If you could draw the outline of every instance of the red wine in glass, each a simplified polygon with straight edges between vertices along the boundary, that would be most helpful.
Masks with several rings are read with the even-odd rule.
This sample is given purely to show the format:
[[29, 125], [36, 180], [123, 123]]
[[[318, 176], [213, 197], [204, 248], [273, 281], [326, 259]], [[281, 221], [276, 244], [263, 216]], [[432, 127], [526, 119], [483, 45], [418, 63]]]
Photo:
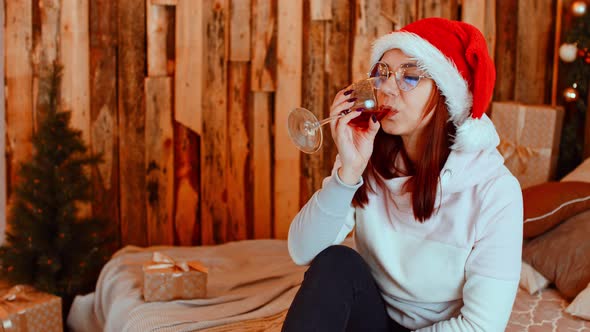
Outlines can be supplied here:
[[353, 111], [361, 110], [361, 114], [349, 122], [349, 125], [356, 128], [367, 129], [373, 115], [380, 121], [391, 109], [389, 106], [385, 106], [379, 105], [376, 94], [378, 89], [378, 86], [375, 81], [370, 79], [357, 82], [353, 85], [353, 92], [351, 96], [357, 99], [351, 109]]
[[360, 115], [350, 121], [349, 124], [350, 126], [361, 129], [368, 129], [369, 121], [373, 121], [371, 118], [374, 114], [378, 121], [382, 120], [392, 108], [388, 106], [384, 105], [377, 107], [373, 109], [366, 109], [362, 111]]

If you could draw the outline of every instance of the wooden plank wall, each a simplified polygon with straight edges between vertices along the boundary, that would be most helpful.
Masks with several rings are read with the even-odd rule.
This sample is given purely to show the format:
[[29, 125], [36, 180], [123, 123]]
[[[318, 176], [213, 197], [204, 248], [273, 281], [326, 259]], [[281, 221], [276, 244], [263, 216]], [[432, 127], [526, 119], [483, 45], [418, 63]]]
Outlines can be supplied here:
[[[2, 157], [6, 155], [6, 137], [5, 104], [3, 101], [0, 105], [0, 179], [6, 179], [6, 158]], [[6, 180], [0, 182], [0, 245], [4, 244], [6, 223], [4, 221], [6, 217]], [[0, 0], [0, 25], [4, 28], [5, 9], [4, 4], [4, 0]], [[0, 29], [0, 54], [4, 54], [4, 44], [5, 34], [4, 29]], [[4, 77], [4, 61], [0, 61], [0, 77]], [[5, 101], [5, 90], [0, 88], [0, 100]]]
[[334, 94], [366, 74], [371, 43], [375, 37], [424, 17], [440, 16], [472, 23], [483, 31], [499, 72], [494, 99], [541, 103], [549, 102], [555, 1], [431, 0], [144, 0], [46, 1], [14, 0], [5, 2], [6, 25], [3, 46], [6, 64], [6, 126], [0, 122], [6, 157], [0, 164], [0, 177], [6, 171], [6, 190], [0, 185], [0, 200], [15, 185], [18, 163], [30, 159], [39, 74], [54, 58], [66, 63], [62, 104], [74, 112], [73, 125], [81, 129], [92, 151], [102, 153], [105, 162], [91, 171], [94, 197], [90, 213], [108, 218], [119, 230], [120, 244], [148, 245], [165, 244], [187, 245], [212, 244], [251, 238], [286, 238], [291, 220], [329, 174], [336, 153], [329, 131], [324, 132], [322, 151], [312, 155], [301, 154], [290, 142], [286, 129], [287, 113], [296, 106], [306, 107], [319, 117], [327, 116]]
[[90, 52], [90, 116], [91, 144], [92, 152], [102, 154], [103, 162], [92, 170], [92, 188], [94, 197], [92, 207], [93, 215], [108, 219], [115, 228], [120, 228], [120, 201], [119, 184], [120, 172], [119, 163], [118, 100], [117, 81], [118, 83], [117, 65], [118, 24], [112, 22], [117, 22], [117, 2], [110, 0], [95, 0], [90, 2], [89, 42]]
[[5, 113], [6, 125], [5, 132], [6, 142], [5, 146], [6, 166], [7, 203], [6, 212], [10, 211], [11, 188], [18, 182], [18, 174], [19, 163], [29, 160], [32, 154], [31, 136], [33, 132], [34, 121], [33, 112], [33, 66], [31, 54], [32, 48], [33, 14], [32, 1], [25, 0], [5, 1], [5, 25], [4, 29], [5, 37], [4, 41], [6, 108]]
[[149, 245], [146, 204], [147, 194], [145, 161], [146, 156], [145, 135], [145, 95], [144, 80], [146, 76], [146, 0], [117, 0], [118, 45], [117, 63], [118, 123], [119, 151], [119, 178], [121, 237], [121, 242], [138, 245]]

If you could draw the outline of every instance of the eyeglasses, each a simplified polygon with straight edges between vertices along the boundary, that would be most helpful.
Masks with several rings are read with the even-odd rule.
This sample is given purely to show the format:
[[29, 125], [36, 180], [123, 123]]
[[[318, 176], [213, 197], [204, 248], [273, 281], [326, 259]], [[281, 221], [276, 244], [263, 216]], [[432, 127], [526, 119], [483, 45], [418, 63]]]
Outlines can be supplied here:
[[424, 73], [424, 71], [418, 67], [416, 63], [406, 63], [399, 66], [395, 71], [391, 71], [388, 65], [383, 62], [376, 62], [371, 68], [370, 72], [368, 74], [370, 78], [378, 78], [384, 82], [387, 81], [392, 74], [400, 90], [407, 92], [413, 90], [419, 83], [422, 78], [430, 78], [430, 76]]

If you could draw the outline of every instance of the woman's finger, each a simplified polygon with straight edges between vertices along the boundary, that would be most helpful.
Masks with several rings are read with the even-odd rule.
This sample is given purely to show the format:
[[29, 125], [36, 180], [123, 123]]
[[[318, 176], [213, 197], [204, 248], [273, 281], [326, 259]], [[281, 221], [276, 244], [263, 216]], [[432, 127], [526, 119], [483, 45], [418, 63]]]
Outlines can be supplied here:
[[343, 102], [339, 104], [334, 106], [330, 111], [330, 116], [334, 116], [338, 115], [342, 113], [347, 113], [351, 108], [354, 104], [355, 99], [348, 99]]
[[[349, 102], [353, 102], [357, 99], [355, 98], [350, 97], [350, 94], [346, 95], [343, 93], [339, 93], [335, 98], [331, 107], [330, 116], [332, 116], [337, 114], [344, 109], [338, 107], [342, 105], [348, 104]], [[351, 105], [349, 107], [353, 105], [351, 103]], [[339, 108], [338, 110], [335, 109]]]
[[380, 123], [377, 119], [375, 115], [372, 115], [371, 119], [369, 121], [369, 129], [368, 131], [372, 138], [374, 138], [376, 135], [380, 127]]
[[338, 131], [343, 126], [348, 126], [349, 122], [353, 119], [361, 115], [363, 109], [357, 109], [350, 111], [345, 115], [338, 119], [338, 120], [336, 124], [336, 130]]
[[[349, 113], [352, 109], [351, 108], [354, 104], [354, 100], [348, 99], [338, 105], [333, 107], [330, 112], [330, 117], [341, 115]], [[341, 119], [338, 119], [331, 121], [330, 126], [331, 127], [332, 133], [334, 133], [336, 122]]]

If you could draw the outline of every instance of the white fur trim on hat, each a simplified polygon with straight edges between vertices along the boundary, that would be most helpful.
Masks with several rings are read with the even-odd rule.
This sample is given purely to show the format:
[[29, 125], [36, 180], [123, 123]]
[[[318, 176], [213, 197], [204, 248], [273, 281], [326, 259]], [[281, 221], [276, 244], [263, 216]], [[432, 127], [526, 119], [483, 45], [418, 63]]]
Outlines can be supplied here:
[[403, 31], [397, 31], [380, 37], [373, 44], [371, 59], [371, 65], [379, 61], [385, 52], [392, 49], [398, 49], [407, 55], [416, 59], [420, 68], [426, 71], [435, 82], [445, 98], [451, 121], [456, 125], [457, 131], [452, 149], [466, 151], [476, 151], [485, 148], [494, 147], [499, 144], [499, 138], [491, 121], [482, 121], [485, 115], [480, 119], [473, 119], [470, 115], [472, 103], [472, 95], [466, 82], [452, 60], [445, 56], [442, 52], [427, 41], [414, 33]]

